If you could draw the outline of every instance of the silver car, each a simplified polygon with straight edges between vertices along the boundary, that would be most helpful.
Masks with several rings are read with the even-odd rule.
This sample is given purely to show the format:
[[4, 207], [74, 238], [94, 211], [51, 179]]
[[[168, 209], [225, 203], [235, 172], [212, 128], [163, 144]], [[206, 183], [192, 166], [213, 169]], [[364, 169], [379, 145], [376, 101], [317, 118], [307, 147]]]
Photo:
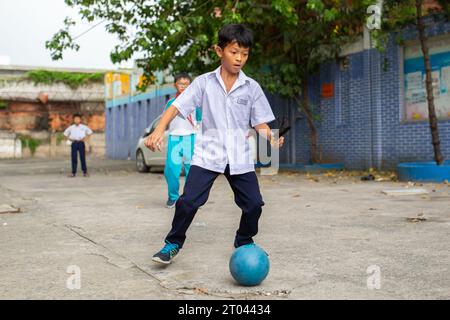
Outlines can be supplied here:
[[[167, 150], [168, 132], [166, 129], [163, 142], [161, 146], [161, 151], [157, 151], [153, 152], [145, 146], [145, 141], [150, 134], [154, 131], [160, 120], [161, 115], [154, 120], [148, 128], [146, 128], [143, 134], [139, 139], [136, 149], [136, 167], [139, 172], [144, 173], [149, 172], [152, 168], [163, 169], [166, 161]], [[257, 160], [257, 146], [256, 137], [252, 134], [249, 138], [250, 149], [252, 153], [255, 163]]]

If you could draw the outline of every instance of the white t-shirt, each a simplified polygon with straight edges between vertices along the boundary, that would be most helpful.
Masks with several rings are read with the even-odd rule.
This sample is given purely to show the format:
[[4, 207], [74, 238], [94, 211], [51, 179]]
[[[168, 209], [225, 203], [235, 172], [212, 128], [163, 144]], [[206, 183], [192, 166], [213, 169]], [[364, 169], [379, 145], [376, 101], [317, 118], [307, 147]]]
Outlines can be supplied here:
[[185, 136], [193, 134], [197, 133], [196, 132], [195, 127], [197, 124], [195, 118], [195, 112], [191, 114], [191, 119], [192, 123], [188, 120], [183, 119], [179, 116], [175, 117], [171, 122], [169, 126], [169, 133], [170, 135], [181, 136]]
[[[197, 133], [196, 132], [196, 125], [197, 127], [196, 114], [194, 110], [188, 117], [189, 118], [184, 119], [178, 115], [170, 122], [168, 130], [170, 135], [179, 136], [186, 136]], [[175, 100], [176, 99], [171, 99], [167, 104], [165, 109], [167, 109]]]
[[89, 135], [93, 134], [93, 131], [87, 126], [83, 124], [76, 125], [74, 124], [70, 126], [64, 131], [64, 136], [65, 136], [72, 140], [80, 140], [84, 139], [87, 135]]

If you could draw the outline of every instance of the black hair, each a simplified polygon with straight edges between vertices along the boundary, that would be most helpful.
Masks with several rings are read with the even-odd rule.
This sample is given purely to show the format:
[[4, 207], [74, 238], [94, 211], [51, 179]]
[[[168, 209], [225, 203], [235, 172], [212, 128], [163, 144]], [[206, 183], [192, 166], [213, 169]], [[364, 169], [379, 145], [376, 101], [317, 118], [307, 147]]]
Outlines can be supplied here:
[[243, 24], [229, 24], [222, 27], [219, 32], [218, 37], [218, 46], [223, 49], [229, 44], [236, 41], [239, 46], [246, 48], [251, 48], [253, 45], [253, 32]]
[[81, 114], [77, 113], [73, 115], [73, 119], [77, 118], [77, 117], [81, 119], [82, 118]]
[[178, 80], [183, 79], [189, 79], [190, 82], [192, 82], [192, 78], [191, 77], [188, 73], [184, 72], [182, 72], [177, 74], [174, 76], [175, 82], [174, 80], [175, 84]]

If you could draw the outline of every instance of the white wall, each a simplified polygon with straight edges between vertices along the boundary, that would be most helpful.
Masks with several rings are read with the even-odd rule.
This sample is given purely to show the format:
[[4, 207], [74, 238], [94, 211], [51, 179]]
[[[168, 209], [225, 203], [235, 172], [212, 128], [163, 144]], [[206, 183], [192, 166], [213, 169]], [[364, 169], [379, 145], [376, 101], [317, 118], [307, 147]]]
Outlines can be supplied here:
[[22, 151], [21, 140], [17, 139], [15, 134], [0, 132], [0, 159], [11, 158], [21, 158], [22, 156]]

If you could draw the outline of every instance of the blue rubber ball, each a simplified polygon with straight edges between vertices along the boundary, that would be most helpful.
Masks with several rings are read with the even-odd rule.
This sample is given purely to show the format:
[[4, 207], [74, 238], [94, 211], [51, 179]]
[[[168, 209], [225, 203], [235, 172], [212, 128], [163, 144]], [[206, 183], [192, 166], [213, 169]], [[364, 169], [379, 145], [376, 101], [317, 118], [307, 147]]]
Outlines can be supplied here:
[[254, 286], [258, 285], [267, 277], [270, 268], [270, 264], [268, 256], [266, 252], [255, 244], [248, 244], [240, 247], [236, 249], [231, 257], [229, 265], [230, 271], [233, 277], [240, 285], [247, 286]]

